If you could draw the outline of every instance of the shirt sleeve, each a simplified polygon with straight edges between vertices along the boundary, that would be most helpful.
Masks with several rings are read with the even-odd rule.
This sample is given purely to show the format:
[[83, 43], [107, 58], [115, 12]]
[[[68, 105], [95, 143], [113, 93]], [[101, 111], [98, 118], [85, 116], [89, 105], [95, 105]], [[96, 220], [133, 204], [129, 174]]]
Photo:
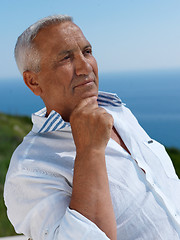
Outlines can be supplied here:
[[71, 188], [64, 177], [60, 176], [53, 177], [44, 173], [30, 172], [27, 170], [9, 176], [6, 181], [4, 196], [9, 218], [14, 226], [17, 233], [22, 233], [26, 236], [31, 238], [34, 240], [78, 240], [92, 240], [96, 239], [107, 240], [108, 238], [103, 231], [100, 230], [95, 224], [79, 213], [77, 211], [69, 209], [69, 205], [71, 197]]
[[[55, 239], [62, 239], [64, 240], [75, 239], [92, 240], [90, 239], [103, 240], [108, 240], [109, 238], [92, 222], [76, 211], [69, 208], [67, 208], [66, 212], [63, 218], [62, 219], [60, 226], [58, 226], [57, 230], [55, 233], [55, 238], [52, 238]], [[52, 239], [50, 234], [49, 235], [48, 240]]]

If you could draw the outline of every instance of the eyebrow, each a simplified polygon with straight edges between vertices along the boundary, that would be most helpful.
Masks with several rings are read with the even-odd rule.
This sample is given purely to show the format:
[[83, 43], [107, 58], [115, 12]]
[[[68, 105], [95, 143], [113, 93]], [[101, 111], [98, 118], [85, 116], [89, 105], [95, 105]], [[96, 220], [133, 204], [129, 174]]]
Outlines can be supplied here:
[[[73, 49], [69, 50], [65, 50], [61, 51], [57, 54], [57, 57], [65, 55], [73, 52], [75, 50]], [[92, 47], [90, 43], [89, 42], [83, 49], [83, 50], [90, 47], [91, 49]]]
[[68, 54], [66, 53], [70, 53], [74, 50], [64, 50], [60, 52], [57, 54], [57, 57], [64, 55]]

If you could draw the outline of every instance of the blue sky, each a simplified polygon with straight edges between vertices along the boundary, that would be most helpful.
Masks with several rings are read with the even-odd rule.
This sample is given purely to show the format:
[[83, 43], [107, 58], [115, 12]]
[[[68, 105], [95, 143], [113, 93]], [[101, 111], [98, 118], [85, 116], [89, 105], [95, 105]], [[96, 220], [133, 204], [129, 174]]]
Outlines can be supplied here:
[[14, 60], [13, 52], [17, 37], [30, 25], [39, 19], [48, 15], [61, 13], [73, 16], [75, 23], [81, 27], [85, 35], [93, 46], [94, 54], [98, 62], [100, 72], [111, 72], [154, 69], [180, 69], [180, 0], [94, 0], [89, 1], [81, 0], [33, 0], [29, 1], [23, 0], [8, 0], [0, 2], [0, 28], [1, 32], [0, 45], [0, 79], [11, 78], [20, 76]]

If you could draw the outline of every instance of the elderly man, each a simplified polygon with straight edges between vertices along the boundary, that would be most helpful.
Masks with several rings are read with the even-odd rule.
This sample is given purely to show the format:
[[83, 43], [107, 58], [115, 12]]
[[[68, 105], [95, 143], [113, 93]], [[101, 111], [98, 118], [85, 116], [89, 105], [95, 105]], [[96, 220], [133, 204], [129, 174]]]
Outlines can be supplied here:
[[105, 239], [132, 240], [136, 239], [151, 240], [175, 240], [180, 239], [180, 183], [172, 164], [162, 145], [151, 139], [139, 125], [135, 118], [116, 95], [98, 91], [98, 69], [96, 61], [92, 54], [92, 48], [80, 29], [68, 16], [59, 15], [45, 18], [30, 26], [18, 39], [15, 50], [17, 64], [26, 84], [34, 93], [42, 98], [47, 107], [32, 115], [33, 126], [32, 130], [24, 139], [13, 155], [6, 179], [4, 196], [9, 218], [17, 231], [35, 240], [82, 239]]

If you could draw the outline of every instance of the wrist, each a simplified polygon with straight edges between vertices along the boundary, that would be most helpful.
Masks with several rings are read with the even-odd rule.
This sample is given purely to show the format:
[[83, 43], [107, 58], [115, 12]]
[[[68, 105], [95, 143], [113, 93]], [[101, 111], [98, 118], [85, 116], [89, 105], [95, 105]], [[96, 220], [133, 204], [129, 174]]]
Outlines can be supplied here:
[[105, 148], [95, 148], [89, 147], [86, 147], [82, 148], [76, 148], [76, 157], [80, 158], [85, 156], [87, 158], [93, 159], [100, 158], [105, 156]]

